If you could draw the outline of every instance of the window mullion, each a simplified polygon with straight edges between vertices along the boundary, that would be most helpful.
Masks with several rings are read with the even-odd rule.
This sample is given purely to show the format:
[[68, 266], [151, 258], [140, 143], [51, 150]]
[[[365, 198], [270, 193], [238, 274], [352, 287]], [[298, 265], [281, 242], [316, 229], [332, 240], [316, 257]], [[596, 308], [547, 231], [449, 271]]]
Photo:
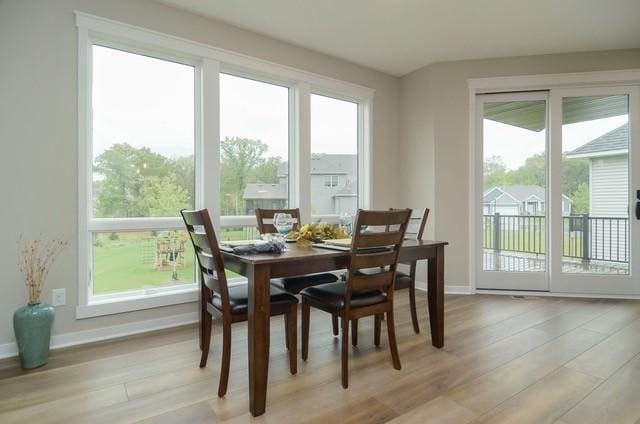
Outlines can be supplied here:
[[199, 119], [202, 130], [201, 138], [198, 142], [202, 154], [198, 162], [201, 170], [197, 173], [200, 177], [200, 205], [208, 209], [216, 227], [220, 228], [220, 137], [220, 63], [209, 59], [204, 59], [202, 70], [202, 88], [201, 111]]
[[294, 199], [293, 204], [301, 209], [301, 220], [304, 222], [310, 222], [311, 218], [311, 196], [310, 192], [311, 186], [310, 168], [311, 160], [311, 131], [310, 98], [311, 92], [309, 84], [297, 84], [295, 100], [295, 112], [294, 117], [296, 124], [295, 138], [296, 144], [296, 148], [293, 153], [290, 167], [292, 174], [292, 187]]

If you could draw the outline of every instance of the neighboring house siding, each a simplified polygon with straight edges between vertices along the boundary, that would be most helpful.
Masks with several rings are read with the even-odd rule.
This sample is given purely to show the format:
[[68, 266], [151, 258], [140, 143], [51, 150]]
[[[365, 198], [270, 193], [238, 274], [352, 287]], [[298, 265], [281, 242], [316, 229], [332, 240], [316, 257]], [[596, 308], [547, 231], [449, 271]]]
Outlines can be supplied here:
[[590, 199], [590, 215], [597, 217], [628, 217], [628, 198], [629, 194], [628, 167], [628, 156], [626, 155], [598, 158], [593, 158], [591, 164]]

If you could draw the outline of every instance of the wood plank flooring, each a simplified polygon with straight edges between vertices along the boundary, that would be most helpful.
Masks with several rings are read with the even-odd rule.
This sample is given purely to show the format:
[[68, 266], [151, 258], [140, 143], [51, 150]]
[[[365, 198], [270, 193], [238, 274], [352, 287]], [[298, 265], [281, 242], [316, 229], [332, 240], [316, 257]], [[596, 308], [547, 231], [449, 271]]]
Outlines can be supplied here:
[[399, 291], [396, 303], [396, 323], [402, 370], [393, 370], [384, 329], [380, 348], [373, 345], [373, 319], [360, 320], [359, 345], [350, 351], [350, 388], [344, 391], [340, 384], [340, 340], [332, 335], [329, 315], [312, 311], [309, 360], [300, 362], [297, 376], [289, 375], [281, 317], [274, 318], [271, 327], [271, 361], [266, 415], [253, 419], [248, 412], [246, 324], [234, 325], [229, 393], [223, 400], [216, 397], [220, 359], [220, 327], [214, 327], [211, 355], [206, 369], [198, 369], [197, 327], [190, 326], [52, 352], [48, 366], [28, 372], [20, 370], [16, 359], [0, 360], [0, 423], [38, 422], [43, 423], [292, 423], [525, 423], [640, 423], [640, 305], [639, 301], [496, 296], [447, 296], [445, 307], [446, 347], [437, 350], [429, 344], [425, 295], [421, 292], [418, 305], [422, 334], [413, 334], [406, 291]]

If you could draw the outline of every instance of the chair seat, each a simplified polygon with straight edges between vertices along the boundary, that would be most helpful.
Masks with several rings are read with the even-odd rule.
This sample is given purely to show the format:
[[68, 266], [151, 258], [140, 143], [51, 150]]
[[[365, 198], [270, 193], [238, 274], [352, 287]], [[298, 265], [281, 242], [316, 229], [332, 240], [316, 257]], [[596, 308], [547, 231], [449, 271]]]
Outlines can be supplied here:
[[[302, 296], [328, 305], [337, 309], [342, 309], [344, 306], [344, 295], [346, 288], [346, 282], [336, 282], [332, 283], [324, 284], [309, 287], [301, 291]], [[386, 301], [386, 296], [381, 290], [367, 290], [353, 293], [351, 300], [351, 307], [362, 307], [381, 303]]]
[[[229, 287], [229, 301], [232, 314], [244, 314], [248, 313], [248, 286], [244, 284], [236, 286]], [[270, 294], [271, 296], [270, 300], [272, 309], [288, 306], [299, 303], [296, 297], [279, 288], [271, 286]], [[222, 310], [222, 304], [220, 296], [216, 294], [212, 298], [212, 303], [215, 308]]]
[[300, 293], [304, 289], [316, 285], [336, 282], [338, 278], [335, 274], [329, 273], [320, 273], [318, 274], [312, 274], [300, 276], [272, 279], [271, 282], [272, 285], [289, 293], [296, 294]]
[[408, 274], [398, 271], [396, 271], [395, 282], [395, 287], [394, 285], [395, 290], [405, 289], [410, 287], [411, 282], [411, 278]]
[[[409, 275], [400, 271], [396, 271], [395, 282], [394, 288], [397, 290], [409, 288], [411, 283], [411, 279]], [[369, 268], [367, 269], [363, 269], [355, 272], [356, 274], [360, 273], [361, 274], [374, 274], [380, 272], [378, 268]], [[345, 281], [347, 277], [347, 273], [342, 273], [341, 276], [341, 280]]]

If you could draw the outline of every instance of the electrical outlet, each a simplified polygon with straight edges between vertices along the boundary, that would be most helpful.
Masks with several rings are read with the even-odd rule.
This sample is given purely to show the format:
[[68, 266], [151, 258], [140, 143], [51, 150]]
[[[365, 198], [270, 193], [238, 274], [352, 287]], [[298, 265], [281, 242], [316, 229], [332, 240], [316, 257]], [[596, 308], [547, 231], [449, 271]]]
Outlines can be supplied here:
[[66, 304], [66, 289], [62, 288], [64, 289], [53, 289], [52, 292], [52, 305], [55, 306], [62, 306]]

